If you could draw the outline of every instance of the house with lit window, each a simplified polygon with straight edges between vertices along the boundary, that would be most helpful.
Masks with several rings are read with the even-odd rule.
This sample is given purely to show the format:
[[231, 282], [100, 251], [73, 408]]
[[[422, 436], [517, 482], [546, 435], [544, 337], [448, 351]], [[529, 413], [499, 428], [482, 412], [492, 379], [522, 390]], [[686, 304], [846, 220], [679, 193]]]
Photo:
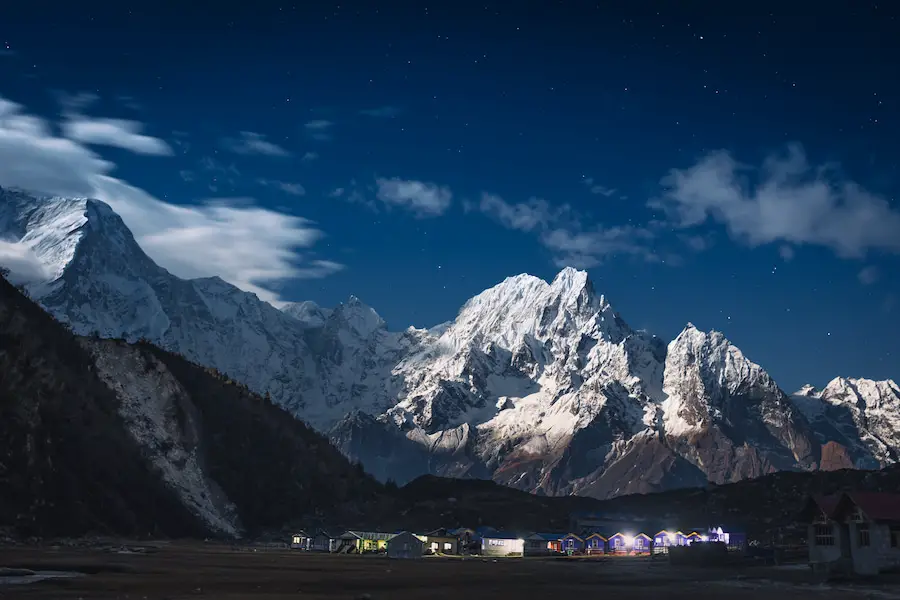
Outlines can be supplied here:
[[483, 556], [524, 556], [524, 538], [514, 533], [498, 531], [485, 532], [482, 536], [482, 545], [481, 552]]
[[598, 533], [592, 533], [584, 538], [585, 552], [589, 555], [597, 555], [606, 553], [607, 538]]
[[292, 534], [290, 547], [293, 549], [310, 550], [312, 539], [308, 534], [302, 531], [299, 531]]
[[538, 556], [561, 553], [562, 551], [562, 540], [565, 534], [561, 533], [534, 533], [524, 538], [524, 556]]
[[455, 555], [459, 553], [459, 538], [448, 530], [443, 528], [426, 533], [423, 537], [426, 552], [433, 554]]
[[649, 535], [642, 533], [638, 533], [633, 537], [632, 552], [636, 554], [644, 553], [648, 553], [651, 551], [652, 539]]
[[808, 524], [809, 561], [814, 570], [872, 575], [900, 567], [900, 493], [849, 492], [830, 496], [814, 496], [809, 499], [801, 516]]
[[562, 538], [561, 541], [562, 551], [568, 554], [580, 554], [584, 549], [584, 539], [581, 537], [573, 533], [569, 533]]
[[668, 547], [675, 546], [681, 546], [686, 545], [686, 535], [680, 531], [676, 531], [662, 530], [655, 535], [653, 539], [654, 546], [654, 550], [661, 552], [665, 552]]
[[396, 534], [390, 533], [352, 530], [344, 533], [338, 539], [338, 547], [336, 551], [340, 553], [353, 553], [380, 552], [385, 551], [387, 547], [387, 542]]

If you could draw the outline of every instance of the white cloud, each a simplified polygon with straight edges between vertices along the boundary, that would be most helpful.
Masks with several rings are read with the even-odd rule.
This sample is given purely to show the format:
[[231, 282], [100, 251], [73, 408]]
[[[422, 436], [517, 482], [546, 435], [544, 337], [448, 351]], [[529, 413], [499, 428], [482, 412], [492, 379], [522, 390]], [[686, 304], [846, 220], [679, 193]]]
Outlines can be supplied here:
[[319, 158], [319, 154], [316, 152], [308, 151], [302, 156], [301, 161], [305, 163], [311, 162]]
[[163, 140], [141, 133], [142, 124], [132, 120], [93, 118], [72, 115], [67, 121], [62, 124], [63, 135], [72, 140], [86, 144], [104, 145], [122, 148], [139, 154], [165, 156], [173, 154], [172, 148]]
[[555, 252], [554, 263], [558, 266], [572, 266], [578, 268], [589, 268], [597, 265], [610, 256], [631, 255], [650, 261], [657, 260], [654, 254], [644, 244], [650, 241], [651, 237], [648, 231], [627, 226], [606, 228], [597, 226], [585, 231], [576, 231], [561, 228], [550, 230], [542, 234], [541, 239], [542, 245]]
[[[262, 299], [277, 302], [279, 296], [271, 289], [284, 280], [308, 277], [322, 277], [340, 268], [337, 263], [309, 259], [305, 252], [325, 235], [311, 221], [256, 206], [248, 199], [217, 199], [198, 205], [177, 205], [164, 202], [122, 180], [110, 176], [115, 166], [86, 147], [71, 140], [54, 136], [45, 120], [24, 113], [22, 106], [0, 99], [0, 186], [19, 187], [44, 193], [95, 197], [108, 203], [122, 218], [146, 253], [162, 266], [181, 277], [218, 276], [243, 289], [257, 293]], [[13, 249], [5, 247], [4, 252], [12, 256]]]
[[321, 119], [314, 119], [304, 124], [304, 127], [309, 135], [314, 139], [321, 141], [327, 141], [333, 139], [330, 130], [334, 124], [332, 121]]
[[412, 180], [403, 180], [395, 177], [390, 179], [382, 178], [376, 179], [377, 191], [376, 197], [386, 204], [403, 207], [411, 211], [417, 216], [422, 218], [440, 216], [449, 208], [452, 202], [452, 193], [448, 187], [430, 183]]
[[313, 120], [306, 122], [304, 126], [307, 130], [314, 131], [319, 131], [328, 129], [332, 127], [333, 123], [332, 121], [321, 119]]
[[648, 246], [654, 235], [647, 229], [628, 226], [606, 227], [600, 224], [586, 227], [582, 224], [589, 221], [583, 216], [578, 214], [567, 204], [554, 206], [541, 199], [533, 198], [523, 203], [512, 204], [493, 194], [483, 193], [478, 209], [493, 217], [507, 228], [521, 231], [538, 233], [541, 244], [553, 253], [553, 261], [558, 266], [571, 266], [579, 268], [589, 268], [600, 264], [606, 257], [614, 255], [633, 255], [649, 260], [657, 260]]
[[257, 179], [258, 183], [266, 187], [271, 187], [279, 190], [287, 194], [297, 196], [302, 196], [306, 194], [306, 190], [301, 184], [267, 179]]
[[0, 241], [0, 265], [8, 270], [7, 279], [15, 285], [19, 285], [46, 280], [48, 273], [43, 264], [27, 244], [15, 242]]
[[360, 114], [378, 118], [393, 118], [397, 116], [401, 113], [401, 109], [398, 107], [389, 105], [380, 107], [360, 110]]
[[[618, 190], [614, 188], [610, 188], [596, 183], [594, 179], [590, 177], [583, 178], [583, 183], [587, 186], [591, 193], [608, 197], [614, 195]], [[627, 197], [623, 197], [623, 199], [627, 199]]]
[[479, 210], [494, 217], [507, 228], [529, 232], [543, 226], [547, 226], [554, 217], [550, 205], [543, 199], [533, 198], [524, 203], [512, 204], [506, 203], [501, 197], [488, 193], [482, 193]]
[[871, 285], [878, 281], [880, 277], [880, 270], [874, 266], [868, 266], [859, 271], [858, 276], [859, 281], [864, 285]]
[[55, 93], [58, 101], [66, 113], [79, 113], [89, 106], [96, 103], [99, 99], [99, 95], [92, 92], [85, 92], [71, 93], [60, 91]]
[[[674, 169], [661, 181], [666, 188], [664, 197], [650, 205], [666, 208], [681, 227], [693, 227], [711, 219], [724, 224], [731, 236], [751, 246], [773, 243], [806, 244], [828, 247], [842, 258], [861, 258], [871, 249], [900, 253], [900, 210], [892, 209], [887, 200], [840, 176], [830, 168], [810, 166], [800, 145], [791, 145], [786, 154], [771, 156], [758, 169], [739, 164], [725, 151], [712, 152], [689, 169]], [[756, 175], [752, 184], [747, 175]]]
[[237, 138], [226, 138], [223, 142], [225, 147], [235, 153], [245, 155], [254, 155], [275, 156], [282, 157], [289, 156], [289, 152], [280, 146], [267, 140], [265, 136], [256, 132], [246, 131], [242, 131]]

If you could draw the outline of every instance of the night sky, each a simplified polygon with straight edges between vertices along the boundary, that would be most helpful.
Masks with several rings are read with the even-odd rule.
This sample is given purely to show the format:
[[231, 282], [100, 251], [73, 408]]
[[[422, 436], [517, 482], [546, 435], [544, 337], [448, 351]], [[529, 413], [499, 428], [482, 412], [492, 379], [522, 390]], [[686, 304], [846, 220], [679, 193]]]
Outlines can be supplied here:
[[47, 8], [41, 1], [0, 8], [0, 183], [51, 192], [95, 195], [113, 204], [153, 259], [182, 277], [216, 274], [271, 301], [310, 299], [329, 307], [354, 294], [376, 309], [392, 328], [430, 326], [452, 318], [466, 299], [510, 275], [526, 272], [549, 279], [565, 264], [583, 268], [628, 323], [671, 340], [689, 320], [702, 329], [719, 329], [790, 392], [807, 382], [822, 386], [835, 376], [900, 378], [900, 7], [888, 2], [422, 2], [260, 2], [74, 3]]

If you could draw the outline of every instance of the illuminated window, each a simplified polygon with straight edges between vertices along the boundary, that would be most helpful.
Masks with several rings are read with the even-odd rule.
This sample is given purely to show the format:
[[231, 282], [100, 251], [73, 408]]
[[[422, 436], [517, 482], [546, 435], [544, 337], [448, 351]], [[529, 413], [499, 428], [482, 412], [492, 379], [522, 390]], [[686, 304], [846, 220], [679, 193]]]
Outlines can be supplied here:
[[833, 531], [833, 527], [829, 524], [820, 524], [815, 526], [814, 545], [819, 546], [831, 546], [835, 545], [835, 541]]
[[452, 550], [452, 543], [446, 542], [444, 544], [444, 548], [442, 548], [446, 551], [448, 551]]

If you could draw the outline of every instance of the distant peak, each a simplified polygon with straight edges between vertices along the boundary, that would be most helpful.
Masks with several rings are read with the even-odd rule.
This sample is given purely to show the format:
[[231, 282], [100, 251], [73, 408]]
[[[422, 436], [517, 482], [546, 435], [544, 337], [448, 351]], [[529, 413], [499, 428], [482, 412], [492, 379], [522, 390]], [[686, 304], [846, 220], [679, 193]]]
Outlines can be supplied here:
[[797, 396], [816, 396], [819, 392], [818, 388], [810, 384], [805, 384], [798, 390], [792, 395]]
[[685, 326], [683, 330], [684, 331], [697, 330], [696, 326], [691, 322], [688, 322]]
[[367, 337], [376, 330], [385, 328], [385, 322], [375, 310], [361, 301], [357, 296], [351, 295], [346, 302], [341, 304], [334, 310], [333, 315], [342, 320], [361, 337]]
[[583, 285], [589, 283], [589, 277], [586, 271], [576, 269], [573, 267], [564, 267], [555, 277], [551, 285]]

